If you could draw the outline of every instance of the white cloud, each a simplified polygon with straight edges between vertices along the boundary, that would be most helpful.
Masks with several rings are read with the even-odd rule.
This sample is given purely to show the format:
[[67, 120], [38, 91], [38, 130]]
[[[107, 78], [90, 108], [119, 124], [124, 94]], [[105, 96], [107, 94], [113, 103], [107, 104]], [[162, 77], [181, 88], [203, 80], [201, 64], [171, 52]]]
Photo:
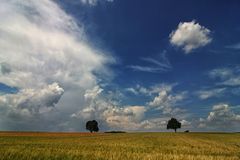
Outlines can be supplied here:
[[183, 120], [180, 121], [182, 127], [189, 127], [193, 124], [192, 123], [188, 121], [183, 119]]
[[214, 69], [212, 70], [208, 73], [209, 77], [213, 79], [218, 78], [223, 80], [229, 78], [231, 76], [233, 76], [233, 71], [229, 68], [216, 68], [218, 69]]
[[164, 123], [158, 120], [160, 119], [167, 122], [167, 120], [171, 117], [175, 117], [182, 120], [186, 119], [189, 116], [184, 109], [178, 108], [181, 104], [183, 100], [187, 98], [187, 92], [182, 92], [174, 93], [173, 88], [178, 84], [169, 84], [161, 83], [163, 84], [159, 84], [148, 87], [147, 88], [138, 84], [136, 87], [132, 88], [127, 88], [127, 91], [137, 95], [145, 96], [152, 99], [148, 102], [146, 104], [147, 113], [149, 110], [150, 112], [154, 111], [156, 115], [158, 115], [159, 116], [148, 117], [143, 120], [140, 125], [142, 129], [150, 128], [154, 130], [155, 129], [157, 130], [161, 128], [166, 128], [166, 126], [160, 125], [160, 124]]
[[15, 114], [20, 114], [25, 113], [29, 115], [29, 116], [33, 116], [40, 113], [45, 109], [49, 107], [54, 107], [58, 102], [64, 92], [63, 88], [60, 87], [57, 83], [53, 83], [53, 84], [42, 87], [44, 88], [36, 89], [23, 89], [18, 92], [19, 93], [13, 94], [7, 94], [0, 96], [0, 103], [1, 107], [6, 107], [7, 113], [10, 114], [14, 113]]
[[[77, 25], [74, 19], [62, 10], [54, 1], [48, 0], [43, 0], [39, 1], [33, 0], [20, 1], [16, 0], [2, 0], [0, 8], [1, 21], [0, 26], [0, 33], [1, 37], [0, 42], [0, 82], [12, 87], [18, 88], [20, 92], [12, 94], [0, 94], [0, 114], [1, 118], [0, 125], [0, 130], [45, 130], [64, 131], [68, 130], [75, 131], [84, 129], [85, 121], [89, 119], [99, 119], [103, 128], [108, 127], [132, 130], [138, 130], [142, 128], [153, 128], [154, 124], [157, 129], [159, 124], [165, 125], [165, 123], [155, 118], [148, 120], [145, 115], [149, 108], [141, 105], [121, 105], [112, 99], [110, 93], [104, 96], [99, 96], [104, 93], [98, 82], [101, 81], [101, 77], [95, 75], [96, 72], [104, 76], [111, 77], [108, 69], [107, 64], [114, 62], [113, 58], [101, 50], [95, 48], [85, 34], [83, 29]], [[144, 93], [151, 95], [161, 92], [161, 87], [149, 88], [140, 87], [138, 91]], [[148, 58], [144, 60], [160, 66], [160, 63]], [[168, 96], [171, 100], [179, 101], [178, 95]]]
[[[170, 118], [171, 117], [164, 117], [162, 118], [154, 118], [145, 120], [140, 123], [141, 125], [141, 127], [144, 131], [144, 129], [150, 131], [155, 131], [160, 129], [161, 130], [165, 130], [167, 125], [167, 123]], [[192, 127], [192, 123], [184, 119], [183, 119], [181, 120], [180, 121], [181, 125], [182, 123], [182, 128], [190, 128]]]
[[130, 68], [134, 71], [148, 72], [153, 73], [158, 73], [162, 71], [161, 69], [153, 67], [146, 66], [132, 65], [127, 67]]
[[[1, 107], [4, 103], [5, 108], [1, 108], [1, 119], [9, 119], [6, 121], [1, 121], [0, 126], [6, 126], [0, 129], [14, 130], [17, 127], [22, 127], [22, 129], [34, 129], [39, 125], [33, 124], [40, 121], [44, 121], [49, 124], [38, 128], [39, 129], [50, 129], [46, 127], [55, 126], [49, 130], [57, 130], [58, 123], [63, 123], [63, 121], [68, 121], [69, 115], [85, 105], [84, 95], [86, 90], [90, 89], [96, 85], [101, 77], [96, 77], [95, 72], [109, 77], [107, 64], [113, 62], [113, 58], [109, 55], [100, 50], [95, 48], [87, 37], [82, 28], [79, 27], [73, 18], [63, 11], [54, 1], [48, 0], [37, 1], [33, 0], [20, 1], [16, 0], [2, 0], [0, 8], [1, 21], [0, 26], [0, 33], [1, 37], [0, 42], [0, 82], [12, 87], [19, 88], [19, 93], [11, 95], [1, 95], [0, 97], [8, 102], [1, 101]], [[24, 113], [31, 112], [49, 104], [53, 101], [57, 108], [56, 112], [50, 111], [29, 119], [20, 125], [9, 125], [15, 123], [14, 119], [5, 116], [4, 112], [13, 106], [17, 106], [18, 110], [21, 108]], [[64, 95], [52, 93], [53, 95], [43, 89], [47, 86], [51, 87], [56, 87], [56, 83], [60, 85], [62, 90], [64, 89]], [[26, 100], [28, 96], [38, 97], [38, 98]], [[76, 128], [76, 124], [72, 124], [68, 127]], [[25, 105], [20, 107], [20, 103]], [[44, 101], [41, 104], [40, 100]], [[65, 131], [67, 128], [63, 128]]]
[[211, 111], [206, 119], [202, 118], [200, 118], [199, 125], [200, 128], [205, 128], [215, 130], [227, 131], [230, 130], [238, 130], [239, 128], [240, 119], [240, 115], [236, 114], [232, 111], [231, 110], [229, 105], [224, 103], [222, 104], [215, 105], [212, 107], [212, 111]]
[[104, 90], [98, 86], [96, 86], [92, 89], [90, 89], [86, 90], [85, 94], [84, 95], [85, 99], [88, 99], [86, 100], [90, 99], [94, 99]]
[[[96, 119], [101, 122], [102, 126], [107, 127], [103, 129], [122, 130], [132, 130], [130, 131], [139, 130], [150, 130], [154, 131], [164, 129], [166, 129], [166, 124], [169, 119], [169, 115], [164, 115], [169, 113], [169, 112], [173, 113], [174, 112], [178, 118], [182, 119], [185, 126], [190, 125], [190, 122], [186, 121], [182, 111], [178, 108], [174, 108], [174, 106], [169, 106], [170, 102], [176, 101], [180, 100], [180, 96], [176, 96], [172, 99], [168, 100], [168, 105], [163, 109], [154, 112], [159, 112], [159, 115], [163, 115], [156, 117], [146, 117], [147, 112], [151, 111], [156, 108], [145, 106], [141, 106], [137, 105], [130, 106], [122, 105], [116, 102], [110, 98], [108, 98], [112, 96], [104, 95], [101, 88], [97, 86], [92, 89], [92, 91], [89, 90], [88, 92], [95, 93], [96, 96], [92, 96], [87, 100], [88, 102], [84, 108], [73, 114], [71, 117], [77, 121], [83, 119], [85, 120]], [[166, 90], [171, 86], [164, 85]], [[170, 103], [175, 105], [177, 103]]]
[[229, 79], [221, 83], [218, 84], [221, 84], [229, 86], [240, 86], [240, 76], [236, 76], [232, 77]]
[[134, 87], [126, 88], [126, 91], [134, 93], [136, 95], [141, 94], [147, 96], [151, 96], [155, 94], [157, 94], [163, 90], [166, 90], [171, 91], [172, 89], [176, 84], [170, 84], [160, 83], [162, 84], [157, 84], [149, 87], [145, 87], [141, 85], [138, 84]]
[[240, 84], [240, 79], [239, 72], [240, 74], [240, 69], [239, 67], [236, 67], [232, 68], [218, 68], [213, 70], [208, 73], [209, 77], [216, 80], [216, 79], [220, 81], [217, 82], [218, 85], [235, 86], [239, 86]]
[[134, 87], [130, 87], [125, 89], [126, 91], [132, 93], [136, 95], [142, 94], [145, 95], [149, 95], [149, 97], [152, 93], [152, 90], [148, 88], [146, 88], [138, 84]]
[[204, 100], [205, 99], [211, 98], [214, 97], [219, 97], [223, 96], [223, 92], [224, 94], [226, 90], [226, 88], [215, 88], [217, 89], [202, 90], [196, 92], [199, 98]]
[[74, 118], [87, 120], [92, 119], [96, 119], [100, 121], [101, 121], [101, 123], [106, 125], [105, 127], [113, 129], [135, 130], [139, 129], [141, 125], [140, 124], [141, 120], [144, 118], [144, 114], [146, 110], [147, 109], [143, 106], [122, 106], [112, 100], [112, 99], [103, 97], [110, 97], [106, 95], [104, 96], [101, 95], [102, 90], [99, 86], [95, 86], [91, 91], [89, 89], [85, 95], [89, 95], [89, 91], [93, 96], [85, 96], [85, 99], [86, 97], [88, 102], [86, 106], [86, 107], [71, 115], [73, 116], [70, 117]]
[[138, 91], [135, 89], [131, 87], [132, 88], [126, 88], [125, 90], [128, 92], [130, 92], [136, 95], [138, 95]]
[[174, 116], [178, 113], [182, 112], [182, 110], [178, 108], [175, 108], [178, 102], [179, 102], [186, 98], [186, 93], [184, 92], [177, 94], [172, 94], [172, 86], [166, 85], [167, 86], [162, 86], [162, 87], [159, 92], [157, 96], [151, 101], [147, 104], [151, 107], [160, 110], [162, 110], [163, 114], [169, 114], [173, 116]]
[[194, 21], [190, 21], [192, 22], [184, 22], [179, 23], [178, 28], [169, 35], [171, 44], [176, 46], [178, 47], [182, 47], [186, 54], [190, 53], [193, 50], [197, 48], [202, 47], [210, 43], [212, 40], [209, 35], [210, 35], [210, 30], [199, 24]]
[[111, 2], [115, 1], [113, 0], [80, 0], [81, 2], [81, 3], [93, 6], [98, 5], [96, 4], [102, 1]]
[[166, 129], [168, 118], [164, 117], [165, 118], [152, 118], [145, 120], [141, 122], [141, 127], [144, 131], [144, 129], [150, 131], [152, 131], [162, 129]]
[[[109, 60], [103, 56], [101, 52], [91, 47], [84, 41], [85, 37], [81, 33], [81, 29], [77, 27], [73, 20], [54, 3], [51, 1], [45, 0], [40, 2], [35, 1], [30, 3], [18, 1], [14, 3], [3, 3], [3, 6], [6, 5], [2, 12], [3, 16], [1, 25], [0, 25], [2, 37], [0, 41], [1, 52], [2, 52], [0, 61], [8, 65], [11, 70], [11, 72], [0, 77], [0, 81], [8, 85], [22, 88], [35, 86], [54, 81], [61, 81], [61, 83], [68, 83], [73, 84], [87, 88], [95, 83], [95, 77], [91, 71], [104, 69], [104, 63]], [[30, 14], [35, 10], [36, 14]], [[29, 14], [26, 9], [26, 8], [29, 8]], [[81, 39], [76, 36], [79, 35]]]
[[117, 128], [131, 130], [135, 130], [140, 128], [140, 123], [144, 116], [144, 114], [146, 110], [144, 106], [127, 106], [129, 107], [120, 108], [116, 108], [112, 110], [108, 110], [103, 113], [106, 118], [106, 121], [111, 128]]
[[99, 0], [81, 0], [81, 1], [83, 4], [96, 5], [98, 1]]

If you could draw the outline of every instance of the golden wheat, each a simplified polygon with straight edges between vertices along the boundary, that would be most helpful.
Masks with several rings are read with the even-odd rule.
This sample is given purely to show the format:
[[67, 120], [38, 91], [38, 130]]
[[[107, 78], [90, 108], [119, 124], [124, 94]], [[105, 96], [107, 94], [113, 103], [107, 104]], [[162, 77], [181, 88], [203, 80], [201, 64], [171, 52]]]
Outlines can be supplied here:
[[30, 160], [34, 159], [38, 160], [53, 159], [57, 159], [70, 160], [74, 159], [79, 160], [132, 160], [240, 160], [240, 134], [235, 133], [125, 133], [117, 134], [95, 133], [91, 134], [87, 133], [42, 133], [20, 132], [0, 132], [0, 160]]

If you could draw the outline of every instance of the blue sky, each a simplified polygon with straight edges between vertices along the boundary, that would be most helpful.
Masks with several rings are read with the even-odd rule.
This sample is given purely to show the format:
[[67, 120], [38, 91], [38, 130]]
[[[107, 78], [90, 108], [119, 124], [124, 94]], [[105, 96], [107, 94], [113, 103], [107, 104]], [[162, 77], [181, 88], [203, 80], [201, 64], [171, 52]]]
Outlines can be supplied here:
[[0, 15], [2, 22], [0, 29], [1, 40], [0, 47], [1, 54], [0, 59], [1, 70], [0, 79], [0, 130], [27, 130], [84, 131], [84, 124], [86, 120], [95, 119], [101, 123], [102, 130], [110, 130], [114, 129], [148, 131], [166, 131], [166, 121], [174, 116], [181, 121], [183, 130], [188, 129], [199, 131], [238, 131], [240, 120], [240, 64], [240, 41], [238, 37], [240, 33], [239, 14], [240, 3], [234, 0], [228, 1], [179, 1], [173, 0], [167, 1], [153, 0], [149, 1], [143, 0], [59, 0], [53, 1], [45, 0], [41, 3], [30, 0], [31, 3], [3, 0]]

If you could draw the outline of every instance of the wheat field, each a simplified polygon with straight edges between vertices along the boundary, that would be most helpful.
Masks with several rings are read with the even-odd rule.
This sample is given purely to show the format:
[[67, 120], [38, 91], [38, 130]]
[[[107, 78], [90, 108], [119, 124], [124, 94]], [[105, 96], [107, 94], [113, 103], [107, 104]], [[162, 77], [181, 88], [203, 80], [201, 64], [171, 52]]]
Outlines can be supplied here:
[[240, 134], [236, 133], [123, 133], [119, 134], [101, 133], [55, 133], [21, 132], [0, 132], [0, 160], [30, 160], [34, 159], [39, 160], [55, 159], [62, 160], [70, 160], [74, 159], [78, 160], [240, 160]]

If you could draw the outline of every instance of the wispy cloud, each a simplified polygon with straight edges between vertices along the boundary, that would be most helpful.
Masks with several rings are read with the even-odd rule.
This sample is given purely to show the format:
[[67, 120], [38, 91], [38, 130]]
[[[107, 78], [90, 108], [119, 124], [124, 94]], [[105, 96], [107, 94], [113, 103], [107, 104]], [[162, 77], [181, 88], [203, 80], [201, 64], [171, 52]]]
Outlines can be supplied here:
[[239, 67], [235, 67], [229, 68], [231, 67], [228, 67], [224, 68], [219, 68], [212, 70], [208, 73], [209, 77], [215, 80], [217, 80], [219, 81], [215, 83], [218, 85], [233, 86], [240, 86], [240, 75], [239, 77], [240, 72], [240, 68]]
[[99, 2], [105, 2], [103, 1], [108, 2], [112, 2], [115, 0], [80, 0], [81, 3], [92, 6], [96, 6]]
[[217, 89], [213, 88], [215, 89], [201, 90], [196, 92], [196, 93], [199, 98], [204, 100], [207, 99], [214, 97], [219, 97], [223, 96], [224, 92], [225, 94], [226, 88], [215, 88]]
[[224, 47], [230, 49], [240, 50], [240, 43], [237, 43], [235, 44], [230, 45]]
[[156, 67], [144, 66], [134, 65], [129, 66], [127, 67], [130, 68], [134, 71], [140, 71], [144, 72], [159, 73], [166, 72], [166, 70], [161, 68]]
[[138, 95], [138, 91], [134, 88], [131, 87], [129, 88], [124, 89], [128, 92], [133, 93], [133, 94]]
[[138, 84], [134, 87], [126, 88], [126, 91], [131, 92], [137, 95], [140, 94], [147, 96], [151, 96], [155, 94], [157, 94], [163, 90], [173, 90], [171, 89], [177, 85], [176, 83], [172, 84], [159, 83], [161, 84], [156, 84], [149, 87], [145, 87], [141, 85]]
[[170, 71], [172, 68], [172, 66], [168, 59], [166, 55], [166, 54], [165, 50], [163, 53], [159, 54], [156, 58], [148, 57], [143, 57], [139, 59], [145, 62], [149, 63], [149, 66], [141, 65], [129, 65], [128, 68], [130, 68], [135, 71], [149, 72], [154, 73], [161, 73]]
[[218, 68], [211, 70], [208, 72], [207, 73], [208, 77], [212, 80], [213, 86], [205, 88], [199, 90], [194, 93], [199, 99], [205, 100], [211, 98], [218, 98], [226, 96], [224, 95], [228, 95], [235, 96], [240, 95], [240, 75], [239, 77], [240, 72], [240, 68], [237, 66], [233, 67], [226, 67]]

